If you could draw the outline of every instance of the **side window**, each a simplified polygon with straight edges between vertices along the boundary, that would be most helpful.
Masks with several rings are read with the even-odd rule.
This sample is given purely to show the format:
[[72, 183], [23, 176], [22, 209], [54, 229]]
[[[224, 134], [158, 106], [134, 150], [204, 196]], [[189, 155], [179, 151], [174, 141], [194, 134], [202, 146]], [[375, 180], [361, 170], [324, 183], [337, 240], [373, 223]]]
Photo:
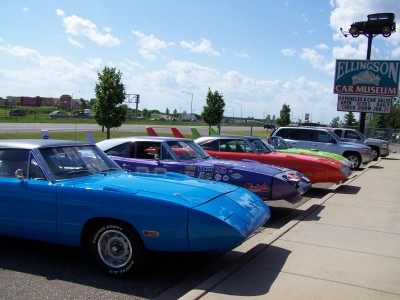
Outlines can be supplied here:
[[327, 132], [323, 131], [318, 131], [317, 134], [317, 138], [316, 140], [317, 142], [328, 143], [330, 142], [330, 136]]
[[336, 129], [335, 128], [334, 133], [340, 137], [342, 137], [342, 132], [344, 131], [340, 129]]
[[297, 129], [298, 135], [296, 139], [300, 140], [309, 141], [316, 141], [315, 131], [314, 130], [302, 129]]
[[161, 154], [160, 159], [163, 160], [174, 160], [172, 156], [169, 152], [165, 147], [166, 146], [162, 145], [161, 150]]
[[108, 155], [128, 158], [131, 157], [130, 152], [130, 142], [129, 142], [122, 144], [107, 150], [107, 151], [104, 152]]
[[355, 132], [351, 131], [345, 131], [345, 138], [354, 139], [360, 139], [358, 135]]
[[39, 166], [35, 158], [31, 157], [30, 161], [29, 174], [28, 178], [31, 179], [40, 180], [44, 180], [46, 179], [44, 174], [40, 167]]
[[276, 133], [276, 135], [281, 137], [285, 139], [295, 139], [294, 135], [291, 129], [287, 128], [283, 128], [279, 130]]
[[201, 145], [201, 146], [204, 150], [219, 151], [220, 151], [219, 144], [219, 140], [212, 140], [214, 141], [207, 142]]
[[133, 144], [135, 154], [134, 158], [143, 159], [156, 159], [156, 154], [159, 158], [160, 156], [160, 151], [161, 143], [153, 142], [137, 142]]
[[29, 154], [29, 150], [13, 149], [0, 149], [0, 177], [15, 177], [15, 171], [18, 169], [22, 169], [25, 175], [27, 171]]

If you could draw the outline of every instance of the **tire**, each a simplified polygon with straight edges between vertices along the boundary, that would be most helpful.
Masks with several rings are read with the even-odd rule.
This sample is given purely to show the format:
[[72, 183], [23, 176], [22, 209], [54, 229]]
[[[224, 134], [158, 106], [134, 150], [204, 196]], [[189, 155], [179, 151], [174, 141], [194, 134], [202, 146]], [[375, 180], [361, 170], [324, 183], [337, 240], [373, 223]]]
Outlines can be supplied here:
[[380, 151], [378, 147], [371, 147], [373, 159], [375, 161], [377, 161], [380, 155]]
[[144, 264], [146, 251], [140, 238], [136, 231], [131, 227], [124, 223], [116, 221], [108, 221], [96, 225], [88, 236], [87, 245], [89, 253], [96, 263], [101, 268], [110, 275], [118, 277], [123, 277], [131, 274], [139, 269]]
[[351, 35], [355, 38], [359, 36], [359, 31], [357, 27], [353, 26], [352, 26], [349, 31]]
[[349, 160], [351, 165], [350, 168], [350, 169], [354, 170], [359, 169], [359, 168], [361, 164], [361, 157], [359, 153], [353, 152], [349, 152], [344, 155], [345, 158]]
[[382, 29], [382, 35], [385, 37], [389, 37], [391, 34], [391, 28], [388, 26], [383, 26]]

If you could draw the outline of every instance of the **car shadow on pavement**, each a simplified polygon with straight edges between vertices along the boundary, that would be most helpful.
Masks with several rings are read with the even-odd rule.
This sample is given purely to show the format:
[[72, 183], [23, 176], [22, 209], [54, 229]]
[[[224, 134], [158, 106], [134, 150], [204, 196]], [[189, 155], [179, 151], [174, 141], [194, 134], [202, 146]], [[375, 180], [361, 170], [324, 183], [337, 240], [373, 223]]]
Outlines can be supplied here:
[[396, 161], [400, 159], [396, 158], [390, 157], [384, 157], [386, 158], [382, 158], [380, 159], [387, 160], [396, 160]]
[[384, 169], [384, 167], [383, 166], [373, 165], [368, 167], [370, 168], [368, 169]]
[[341, 185], [335, 189], [334, 192], [337, 194], [347, 194], [354, 195], [358, 193], [361, 189], [361, 187], [349, 185]]

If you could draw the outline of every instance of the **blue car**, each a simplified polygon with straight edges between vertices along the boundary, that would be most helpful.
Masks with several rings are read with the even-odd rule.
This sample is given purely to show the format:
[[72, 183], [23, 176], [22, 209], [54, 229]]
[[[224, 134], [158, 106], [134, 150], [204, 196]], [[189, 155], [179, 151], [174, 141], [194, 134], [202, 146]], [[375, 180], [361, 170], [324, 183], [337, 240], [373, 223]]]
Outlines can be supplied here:
[[299, 201], [304, 193], [312, 186], [311, 181], [299, 172], [281, 167], [268, 165], [253, 161], [237, 161], [214, 159], [204, 150], [192, 140], [184, 138], [144, 136], [146, 137], [132, 137], [109, 139], [96, 144], [125, 170], [148, 173], [159, 173], [174, 172], [183, 174], [193, 177], [231, 183], [247, 189], [255, 193], [264, 200], [276, 200], [283, 199], [293, 203]]
[[95, 145], [83, 142], [54, 140], [0, 140], [0, 234], [10, 236], [86, 248], [101, 268], [111, 275], [120, 276], [129, 274], [140, 268], [144, 264], [147, 250], [182, 252], [215, 251], [226, 252], [242, 243], [270, 218], [270, 208], [257, 196], [251, 192], [233, 185], [194, 178], [175, 173], [159, 174], [129, 173], [123, 170]]

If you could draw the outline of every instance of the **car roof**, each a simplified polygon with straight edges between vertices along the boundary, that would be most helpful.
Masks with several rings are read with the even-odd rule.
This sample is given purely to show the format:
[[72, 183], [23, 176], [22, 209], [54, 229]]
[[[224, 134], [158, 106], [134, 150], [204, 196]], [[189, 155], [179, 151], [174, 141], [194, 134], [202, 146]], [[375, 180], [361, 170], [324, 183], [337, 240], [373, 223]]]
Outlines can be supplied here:
[[91, 143], [78, 141], [66, 140], [44, 139], [11, 139], [7, 140], [0, 140], [0, 148], [11, 148], [28, 149], [41, 148], [50, 147], [69, 146], [80, 145], [78, 146], [85, 145], [94, 145]]
[[262, 137], [254, 136], [235, 135], [224, 134], [222, 135], [218, 135], [204, 136], [197, 139], [195, 141], [199, 142], [206, 141], [216, 140], [231, 139], [235, 139], [233, 138], [240, 139], [262, 139]]
[[191, 139], [187, 138], [166, 137], [154, 136], [129, 136], [131, 137], [126, 137], [114, 138], [101, 141], [97, 143], [99, 145], [109, 147], [115, 146], [119, 144], [124, 142], [143, 141], [156, 141], [162, 143], [160, 142], [179, 141], [192, 141]]
[[315, 129], [319, 130], [330, 131], [330, 128], [326, 127], [312, 126], [301, 126], [297, 127], [291, 126], [281, 126], [283, 127], [279, 127], [277, 130], [282, 128], [299, 129], [315, 130]]

